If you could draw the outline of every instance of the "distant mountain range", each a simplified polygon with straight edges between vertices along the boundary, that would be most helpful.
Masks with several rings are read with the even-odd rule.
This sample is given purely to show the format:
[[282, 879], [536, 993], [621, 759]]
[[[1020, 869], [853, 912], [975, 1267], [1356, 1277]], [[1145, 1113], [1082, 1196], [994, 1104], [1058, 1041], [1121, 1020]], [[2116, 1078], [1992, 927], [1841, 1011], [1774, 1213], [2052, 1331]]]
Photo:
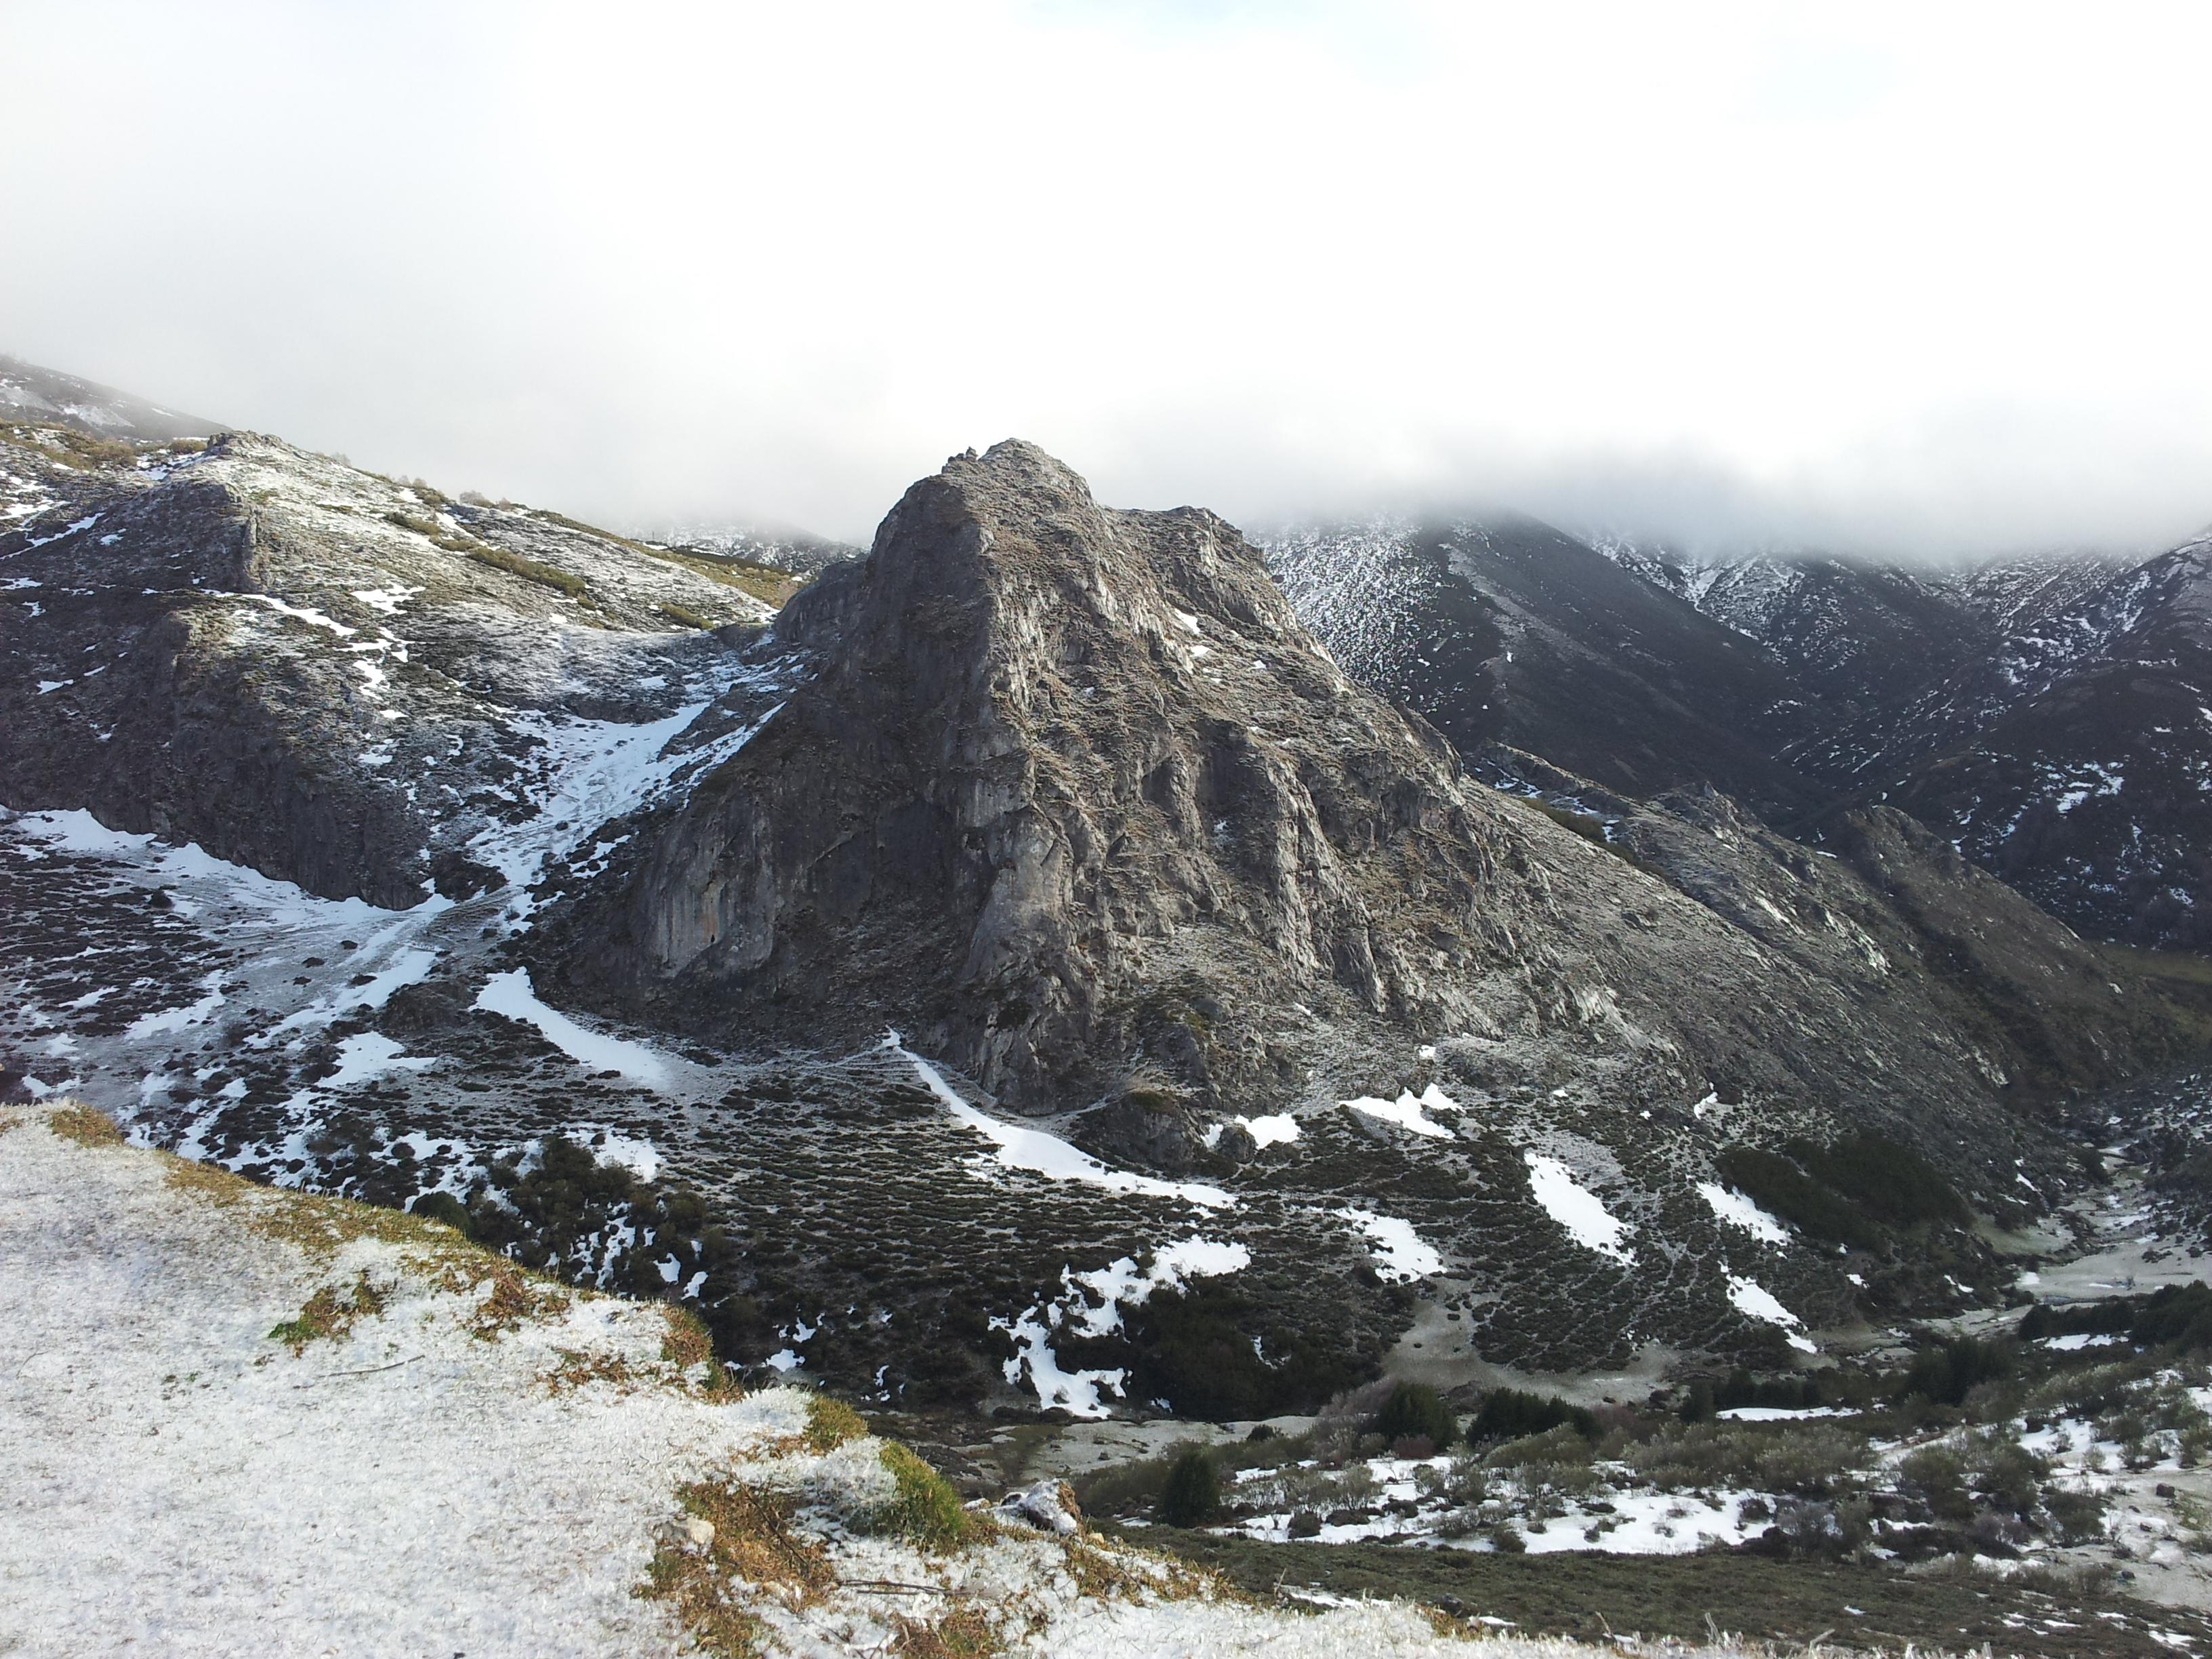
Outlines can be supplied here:
[[1504, 743], [1632, 796], [1698, 781], [1737, 794], [1781, 830], [1816, 841], [1832, 814], [1878, 801], [1899, 808], [2088, 935], [2193, 951], [2212, 946], [2212, 538], [2151, 556], [2040, 554], [1944, 568], [1814, 556], [1711, 561], [1614, 538], [1592, 545], [1524, 518], [1473, 520], [1389, 520], [1279, 532], [1268, 556], [1301, 614], [1355, 676], [1418, 710], [1471, 753]]

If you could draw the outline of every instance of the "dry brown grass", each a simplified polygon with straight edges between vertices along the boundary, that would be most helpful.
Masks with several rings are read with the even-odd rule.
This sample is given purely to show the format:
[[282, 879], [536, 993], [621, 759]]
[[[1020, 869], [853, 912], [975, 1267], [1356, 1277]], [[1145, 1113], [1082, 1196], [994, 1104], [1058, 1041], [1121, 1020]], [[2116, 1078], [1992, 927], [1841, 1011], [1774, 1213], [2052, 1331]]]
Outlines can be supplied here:
[[459, 1293], [474, 1293], [489, 1280], [489, 1291], [481, 1297], [467, 1322], [472, 1334], [483, 1340], [494, 1340], [527, 1322], [559, 1317], [572, 1305], [574, 1297], [556, 1281], [526, 1272], [507, 1258], [481, 1250], [457, 1250], [439, 1261], [441, 1287]]
[[458, 1295], [475, 1295], [489, 1283], [466, 1321], [473, 1334], [494, 1340], [526, 1322], [563, 1315], [580, 1294], [496, 1253], [470, 1243], [449, 1226], [413, 1214], [327, 1195], [265, 1188], [219, 1168], [162, 1153], [168, 1186], [220, 1206], [251, 1202], [243, 1223], [252, 1231], [326, 1261], [349, 1243], [365, 1239], [402, 1247], [405, 1267], [427, 1277], [434, 1286]]
[[816, 1603], [836, 1583], [825, 1546], [793, 1530], [795, 1498], [755, 1489], [735, 1480], [690, 1482], [678, 1490], [684, 1510], [710, 1522], [715, 1529], [714, 1542], [704, 1548], [665, 1540], [657, 1548], [638, 1595], [669, 1602], [699, 1649], [720, 1659], [748, 1659], [760, 1651], [765, 1626], [738, 1591], [739, 1585], [775, 1596], [794, 1611]]
[[197, 1196], [219, 1206], [238, 1203], [256, 1190], [252, 1183], [220, 1167], [163, 1154], [169, 1161], [164, 1181], [171, 1188]]
[[737, 589], [779, 609], [805, 583], [805, 577], [750, 561], [716, 556], [686, 549], [653, 549], [635, 543], [624, 544], [661, 562], [677, 564], [717, 584]]
[[663, 1304], [663, 1310], [668, 1328], [662, 1343], [661, 1358], [682, 1370], [714, 1360], [712, 1340], [706, 1326], [695, 1312], [672, 1304]]
[[1060, 1538], [1068, 1571], [1080, 1595], [1087, 1598], [1131, 1600], [1242, 1599], [1242, 1593], [1218, 1574], [1164, 1553], [1120, 1541], [1109, 1545], [1082, 1534]]
[[3, 1135], [21, 1125], [25, 1120], [21, 1115], [15, 1114], [0, 1113], [0, 1135]]
[[353, 1285], [343, 1291], [335, 1285], [324, 1285], [314, 1291], [296, 1318], [279, 1323], [268, 1333], [270, 1339], [288, 1344], [295, 1358], [302, 1353], [309, 1342], [319, 1340], [335, 1340], [345, 1336], [360, 1319], [380, 1315], [387, 1304], [387, 1293], [373, 1284], [364, 1270]]
[[896, 1632], [887, 1650], [907, 1659], [987, 1659], [1003, 1651], [997, 1626], [980, 1607], [958, 1607], [934, 1620], [924, 1620], [901, 1616], [895, 1618]]
[[651, 1380], [641, 1376], [621, 1355], [556, 1348], [560, 1362], [552, 1370], [544, 1373], [541, 1378], [551, 1395], [575, 1390], [596, 1382], [606, 1382], [627, 1393]]
[[125, 1144], [123, 1132], [107, 1115], [94, 1108], [75, 1102], [52, 1109], [46, 1118], [49, 1127], [55, 1133], [82, 1146], [93, 1146]]
[[137, 451], [131, 442], [98, 437], [63, 424], [42, 422], [12, 423], [4, 428], [6, 436], [15, 441], [35, 444], [57, 461], [80, 471], [132, 462]]

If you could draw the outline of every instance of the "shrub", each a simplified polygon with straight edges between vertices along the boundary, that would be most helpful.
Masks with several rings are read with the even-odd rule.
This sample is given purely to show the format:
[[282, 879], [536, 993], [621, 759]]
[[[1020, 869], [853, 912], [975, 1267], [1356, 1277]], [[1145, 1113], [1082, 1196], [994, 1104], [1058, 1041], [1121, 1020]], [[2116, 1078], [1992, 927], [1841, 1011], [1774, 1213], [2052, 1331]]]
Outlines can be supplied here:
[[1948, 1443], [1940, 1443], [1918, 1449], [1906, 1455], [1897, 1467], [1901, 1491], [1924, 1502], [1939, 1518], [1958, 1522], [1972, 1517], [1973, 1507], [1966, 1488], [1966, 1459], [1960, 1448]]
[[2045, 1487], [2040, 1499], [2063, 1544], [2071, 1545], [2096, 1542], [2104, 1536], [2104, 1516], [2109, 1500], [2104, 1493], [2092, 1490], [2076, 1490], [2056, 1486]]
[[1526, 1540], [1519, 1528], [1510, 1521], [1502, 1521], [1490, 1533], [1490, 1541], [1494, 1550], [1500, 1553], [1518, 1554], [1525, 1553], [1527, 1549]]
[[1943, 1339], [1917, 1352], [1898, 1393], [1899, 1399], [1919, 1395], [1938, 1405], [1960, 1406], [1976, 1386], [2002, 1379], [2011, 1373], [2016, 1355], [2009, 1344], [1966, 1335]]
[[450, 1193], [440, 1190], [419, 1194], [409, 1206], [410, 1212], [428, 1220], [449, 1226], [466, 1237], [474, 1236], [468, 1208]]
[[1724, 1150], [1715, 1162], [1722, 1176], [1761, 1206], [1814, 1237], [1870, 1250], [1880, 1247], [1881, 1233], [1855, 1208], [1809, 1177], [1787, 1158], [1772, 1152], [1735, 1146]]
[[1419, 1438], [1428, 1440], [1432, 1449], [1449, 1446], [1458, 1435], [1455, 1420], [1436, 1389], [1426, 1384], [1398, 1383], [1371, 1422], [1369, 1429], [1390, 1443]]
[[2157, 1291], [2143, 1301], [2133, 1317], [2130, 1334], [2136, 1342], [2152, 1346], [2175, 1344], [2191, 1351], [2212, 1346], [2212, 1286], [2198, 1280], [2184, 1285], [2166, 1285]]
[[823, 1455], [846, 1442], [866, 1436], [867, 1426], [856, 1410], [848, 1404], [827, 1395], [817, 1394], [808, 1402], [806, 1427], [803, 1437], [810, 1450]]
[[1824, 1148], [1804, 1140], [1792, 1140], [1784, 1149], [1811, 1176], [1882, 1222], [1899, 1227], [1934, 1222], [1962, 1225], [1971, 1220], [1971, 1212], [1962, 1198], [1935, 1167], [1910, 1149], [1875, 1133], [1864, 1133], [1845, 1137]]
[[1600, 1432], [1595, 1415], [1587, 1409], [1572, 1405], [1556, 1395], [1544, 1396], [1518, 1389], [1499, 1389], [1488, 1395], [1466, 1431], [1469, 1442], [1513, 1440], [1544, 1432], [1566, 1423], [1586, 1438], [1595, 1441]]
[[1627, 1447], [1626, 1460], [1638, 1474], [1662, 1490], [1703, 1489], [1729, 1486], [1823, 1496], [1856, 1484], [1855, 1472], [1864, 1458], [1865, 1443], [1858, 1434], [1830, 1424], [1751, 1425], [1717, 1422], [1674, 1426], [1649, 1442]]
[[1547, 1431], [1508, 1442], [1490, 1452], [1484, 1461], [1488, 1467], [1498, 1469], [1565, 1464], [1589, 1465], [1594, 1455], [1594, 1445], [1571, 1423], [1565, 1423]]
[[2036, 1341], [2056, 1336], [2072, 1334], [2127, 1334], [2133, 1329], [2138, 1317], [2135, 1303], [2130, 1298], [2118, 1297], [2057, 1309], [2039, 1302], [2032, 1305], [2022, 1319], [2017, 1333], [2023, 1340]]
[[1729, 1148], [1716, 1160], [1720, 1171], [1755, 1201], [1814, 1237], [1867, 1250], [1880, 1247], [1883, 1227], [1905, 1227], [1934, 1223], [1963, 1224], [1972, 1218], [1966, 1202], [1935, 1167], [1909, 1148], [1875, 1134], [1859, 1133], [1824, 1146], [1803, 1139], [1789, 1141], [1779, 1152], [1741, 1146]]
[[1194, 1449], [1182, 1453], [1170, 1468], [1157, 1507], [1158, 1518], [1164, 1524], [1188, 1528], [1200, 1523], [1217, 1513], [1219, 1504], [1219, 1483], [1212, 1459], [1202, 1450]]
[[660, 615], [681, 627], [697, 631], [709, 630], [715, 625], [711, 618], [695, 610], [679, 604], [663, 601], [656, 607]]

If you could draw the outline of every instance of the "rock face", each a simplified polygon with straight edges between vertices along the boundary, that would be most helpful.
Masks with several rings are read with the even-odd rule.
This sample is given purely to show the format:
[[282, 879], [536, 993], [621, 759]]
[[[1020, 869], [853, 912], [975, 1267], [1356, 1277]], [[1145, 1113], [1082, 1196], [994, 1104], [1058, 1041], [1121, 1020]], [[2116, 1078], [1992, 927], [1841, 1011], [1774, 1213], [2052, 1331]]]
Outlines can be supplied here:
[[[764, 651], [800, 653], [798, 683], [755, 738], [681, 804], [637, 826], [626, 854], [540, 940], [540, 970], [592, 1005], [740, 1043], [868, 1042], [891, 1025], [1018, 1110], [1067, 1110], [1103, 1101], [1099, 1126], [1130, 1155], [1168, 1167], [1190, 1118], [1369, 1092], [1420, 1043], [1464, 1034], [1494, 1079], [1607, 1075], [1610, 1090], [1658, 1098], [1721, 1076], [1889, 1121], [1994, 1124], [2011, 1051], [1950, 1017], [1936, 975], [1904, 945], [1894, 975], [1839, 938], [1859, 971], [1823, 979], [1791, 930], [1826, 927], [1814, 908], [1765, 939], [1763, 910], [1649, 872], [1466, 775], [1450, 744], [1348, 680], [1296, 619], [1252, 545], [1211, 514], [1102, 509], [1077, 476], [1030, 445], [1006, 442], [916, 484], [883, 524], [868, 559], [834, 568], [786, 610]], [[1805, 884], [1787, 866], [1822, 861], [1747, 830], [1733, 857], [1777, 890]], [[1853, 903], [1879, 912], [1886, 902], [1853, 881]], [[1739, 866], [1706, 887], [1754, 881]]]

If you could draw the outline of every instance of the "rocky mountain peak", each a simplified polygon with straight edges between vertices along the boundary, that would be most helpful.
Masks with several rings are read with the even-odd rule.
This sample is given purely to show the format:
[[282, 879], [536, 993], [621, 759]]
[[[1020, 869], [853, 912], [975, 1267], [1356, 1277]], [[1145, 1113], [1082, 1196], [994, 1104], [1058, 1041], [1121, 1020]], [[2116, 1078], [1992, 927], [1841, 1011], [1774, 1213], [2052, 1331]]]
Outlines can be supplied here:
[[[1208, 1055], [1190, 1036], [1215, 1018], [1163, 983], [1265, 981], [1291, 1001], [1330, 988], [1373, 1013], [1422, 1000], [1421, 978], [1376, 938], [1372, 912], [1346, 860], [1367, 857], [1430, 819], [1457, 811], [1448, 752], [1344, 678], [1291, 616], [1255, 548], [1212, 514], [1101, 509], [1079, 477], [1033, 445], [1008, 441], [915, 484], [884, 520], [867, 559], [833, 568], [785, 610], [775, 640], [819, 659], [772, 723], [720, 776], [717, 799], [696, 800], [638, 886], [633, 930], [659, 979], [680, 981], [698, 1012], [769, 1004], [829, 975], [854, 994], [854, 1036], [906, 1008], [916, 1018], [936, 1008], [945, 1048], [996, 1093], [1036, 1106], [1088, 1097], [1152, 1054], [1184, 1085], [1211, 1094], [1224, 1071], [1253, 1079], [1267, 1066], [1262, 1042]], [[1468, 877], [1485, 855], [1463, 820], [1452, 840]], [[1220, 951], [1254, 958], [1225, 975], [1200, 970]]]

